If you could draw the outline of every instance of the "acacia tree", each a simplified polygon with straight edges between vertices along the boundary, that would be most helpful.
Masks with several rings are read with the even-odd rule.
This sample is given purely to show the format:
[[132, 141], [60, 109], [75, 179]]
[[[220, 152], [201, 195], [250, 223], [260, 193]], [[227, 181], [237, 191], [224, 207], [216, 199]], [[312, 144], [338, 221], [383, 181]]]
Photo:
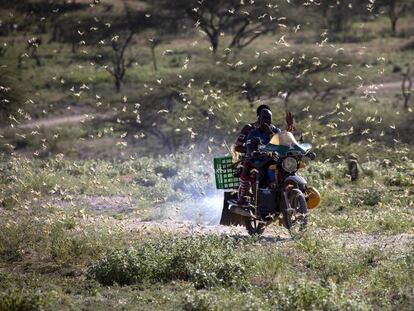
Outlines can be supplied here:
[[413, 11], [414, 9], [414, 4], [412, 0], [377, 0], [376, 5], [379, 9], [381, 7], [386, 8], [389, 19], [390, 17], [392, 35], [396, 35], [397, 31], [397, 22], [400, 17], [408, 11]]
[[163, 15], [165, 19], [169, 16], [181, 16], [190, 20], [205, 33], [210, 43], [213, 54], [216, 54], [223, 34], [230, 35], [230, 42], [227, 48], [244, 48], [262, 35], [278, 28], [277, 13], [277, 5], [272, 4], [278, 2], [273, 0], [258, 0], [254, 1], [232, 0], [211, 0], [207, 1], [187, 0], [176, 0], [172, 6], [171, 1], [167, 0], [152, 1], [144, 0], [150, 3], [154, 11]]
[[[274, 78], [274, 90], [283, 100], [285, 110], [289, 111], [289, 100], [295, 94], [313, 94], [315, 99], [322, 101], [327, 97], [333, 94], [335, 90], [341, 89], [343, 86], [337, 83], [339, 81], [333, 78], [325, 79], [323, 72], [328, 74], [334, 71], [342, 71], [349, 62], [349, 55], [343, 54], [337, 56], [331, 53], [316, 51], [310, 51], [305, 54], [291, 53], [292, 57], [286, 58], [274, 57], [280, 61], [273, 62], [274, 66], [272, 70], [272, 75]], [[281, 54], [286, 57], [287, 53]]]
[[321, 0], [318, 2], [314, 2], [316, 7], [320, 12], [323, 18], [324, 22], [324, 26], [327, 28], [330, 39], [336, 33], [341, 32], [345, 30], [347, 25], [350, 18], [359, 15], [364, 14], [364, 9], [366, 14], [368, 11], [367, 0]]
[[[121, 85], [125, 77], [128, 68], [130, 68], [137, 60], [137, 56], [131, 52], [131, 48], [134, 42], [133, 38], [136, 33], [146, 27], [142, 22], [144, 20], [143, 16], [144, 12], [135, 12], [128, 6], [126, 1], [124, 1], [124, 10], [125, 14], [120, 17], [119, 20], [115, 21], [112, 26], [114, 32], [109, 37], [99, 41], [98, 43], [100, 47], [101, 53], [97, 55], [97, 62], [101, 63], [105, 69], [113, 78], [116, 91], [118, 94], [121, 89]], [[105, 62], [109, 59], [109, 64]]]
[[157, 63], [157, 60], [155, 51], [157, 46], [161, 44], [163, 42], [161, 37], [151, 37], [153, 38], [148, 38], [148, 39], [147, 43], [151, 51], [151, 56], [153, 64], [153, 68], [156, 73], [158, 69]]
[[[204, 124], [200, 120], [202, 119], [203, 109], [196, 110], [186, 109], [189, 104], [183, 101], [184, 95], [180, 92], [169, 87], [161, 86], [155, 86], [158, 91], [146, 94], [139, 96], [140, 102], [145, 103], [140, 107], [135, 109], [139, 117], [133, 114], [127, 112], [120, 117], [125, 121], [127, 131], [137, 132], [141, 131], [150, 137], [154, 145], [153, 148], [157, 148], [161, 151], [175, 153], [179, 147], [187, 144], [195, 139], [195, 137], [191, 138], [193, 129], [198, 132], [196, 125]], [[187, 116], [191, 119], [189, 125], [187, 122]], [[193, 118], [198, 119], [198, 124]], [[191, 132], [187, 130], [191, 126]]]
[[127, 69], [131, 67], [136, 60], [136, 56], [131, 56], [127, 58], [126, 51], [128, 47], [132, 41], [134, 34], [134, 30], [129, 30], [125, 37], [121, 39], [118, 35], [112, 38], [110, 46], [111, 46], [112, 52], [110, 56], [111, 66], [106, 65], [104, 68], [111, 74], [114, 79], [115, 87], [117, 93], [119, 93], [121, 89], [121, 84], [125, 76]]

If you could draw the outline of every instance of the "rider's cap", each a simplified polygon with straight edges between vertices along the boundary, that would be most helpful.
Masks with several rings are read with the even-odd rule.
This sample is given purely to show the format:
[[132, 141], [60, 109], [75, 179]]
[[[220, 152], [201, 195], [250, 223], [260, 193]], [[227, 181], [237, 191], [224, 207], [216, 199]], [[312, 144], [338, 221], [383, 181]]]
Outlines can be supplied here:
[[271, 110], [269, 106], [265, 104], [260, 104], [262, 105], [259, 105], [256, 111], [257, 115], [258, 117], [259, 115], [261, 110], [265, 109], [270, 110]]

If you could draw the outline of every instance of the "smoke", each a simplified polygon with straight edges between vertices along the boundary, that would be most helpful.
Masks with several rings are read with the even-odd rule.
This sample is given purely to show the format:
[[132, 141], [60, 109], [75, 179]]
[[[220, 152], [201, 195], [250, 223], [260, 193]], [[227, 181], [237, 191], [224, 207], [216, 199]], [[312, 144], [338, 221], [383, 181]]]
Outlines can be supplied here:
[[182, 202], [178, 217], [179, 221], [180, 220], [190, 221], [198, 224], [211, 225], [219, 225], [222, 211], [223, 201], [223, 194], [217, 191], [217, 193], [207, 196], [198, 200], [196, 199], [186, 202]]
[[154, 210], [151, 218], [161, 220], [168, 219], [179, 222], [190, 222], [195, 224], [210, 225], [218, 225], [220, 221], [223, 203], [223, 194], [218, 191], [205, 196], [191, 197], [182, 201], [168, 202], [157, 206]]
[[222, 191], [216, 189], [215, 184], [213, 164], [213, 154], [206, 155], [198, 151], [193, 151], [192, 154], [187, 154], [174, 161], [184, 163], [184, 165], [177, 164], [179, 170], [176, 175], [165, 180], [170, 183], [176, 194], [166, 202], [155, 207], [152, 214], [152, 219], [168, 219], [179, 222], [191, 222], [195, 224], [210, 225], [219, 225], [223, 206], [223, 201], [224, 195]]

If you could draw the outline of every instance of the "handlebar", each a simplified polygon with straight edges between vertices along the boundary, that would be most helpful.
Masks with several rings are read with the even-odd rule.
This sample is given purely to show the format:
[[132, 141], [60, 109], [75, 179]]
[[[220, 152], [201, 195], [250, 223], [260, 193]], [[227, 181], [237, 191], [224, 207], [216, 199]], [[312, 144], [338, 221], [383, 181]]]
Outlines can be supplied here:
[[[250, 156], [250, 158], [267, 158], [276, 160], [280, 160], [281, 158], [280, 154], [279, 153], [275, 151], [271, 152], [265, 151], [253, 151]], [[309, 158], [311, 160], [315, 160], [316, 158], [316, 153], [312, 151], [310, 151], [303, 155], [302, 153], [301, 155], [297, 154], [292, 154], [288, 153], [287, 156], [291, 156], [296, 157], [298, 156], [305, 157]]]
[[251, 158], [257, 158], [266, 157], [274, 159], [279, 159], [280, 156], [279, 155], [277, 152], [273, 152], [259, 151], [255, 151], [251, 153]]

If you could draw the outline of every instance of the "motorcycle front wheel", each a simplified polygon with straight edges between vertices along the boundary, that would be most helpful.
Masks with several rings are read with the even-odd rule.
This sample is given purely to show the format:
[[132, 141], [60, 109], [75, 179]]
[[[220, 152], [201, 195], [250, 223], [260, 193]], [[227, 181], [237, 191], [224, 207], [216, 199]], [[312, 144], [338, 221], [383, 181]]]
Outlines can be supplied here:
[[288, 213], [290, 220], [290, 224], [292, 225], [288, 228], [291, 233], [296, 232], [300, 232], [306, 229], [308, 218], [308, 210], [305, 195], [298, 189], [293, 189], [288, 193], [288, 197], [290, 208]]
[[264, 231], [266, 226], [265, 224], [254, 219], [248, 218], [245, 219], [245, 224], [246, 230], [247, 230], [249, 235], [259, 235], [263, 234]]

